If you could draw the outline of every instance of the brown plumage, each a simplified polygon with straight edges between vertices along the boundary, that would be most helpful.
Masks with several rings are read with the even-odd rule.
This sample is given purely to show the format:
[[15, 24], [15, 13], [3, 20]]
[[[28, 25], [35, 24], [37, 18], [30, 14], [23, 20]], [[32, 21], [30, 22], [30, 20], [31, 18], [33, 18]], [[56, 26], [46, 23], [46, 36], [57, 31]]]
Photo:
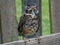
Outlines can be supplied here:
[[30, 32], [31, 31], [27, 28], [23, 27], [22, 33], [23, 32], [25, 34], [29, 34]]
[[[18, 31], [24, 35], [25, 36], [29, 37], [29, 36], [34, 35], [35, 35], [38, 30], [39, 26], [38, 24], [39, 20], [38, 17], [38, 13], [35, 12], [37, 11], [35, 7], [36, 6], [33, 6], [29, 9], [27, 10], [31, 12], [25, 13], [23, 13], [25, 14], [21, 16], [18, 28]], [[28, 36], [26, 35], [30, 35]], [[20, 33], [20, 35], [21, 35], [21, 34]]]

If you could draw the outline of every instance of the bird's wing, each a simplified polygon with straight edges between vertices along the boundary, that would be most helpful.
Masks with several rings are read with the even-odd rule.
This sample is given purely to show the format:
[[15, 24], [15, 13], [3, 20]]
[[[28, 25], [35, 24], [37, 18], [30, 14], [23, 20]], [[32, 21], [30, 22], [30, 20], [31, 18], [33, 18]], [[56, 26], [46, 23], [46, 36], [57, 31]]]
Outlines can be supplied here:
[[25, 22], [24, 17], [25, 16], [21, 16], [20, 19], [20, 21], [18, 25], [18, 32], [20, 33], [19, 36], [22, 32], [23, 26]]

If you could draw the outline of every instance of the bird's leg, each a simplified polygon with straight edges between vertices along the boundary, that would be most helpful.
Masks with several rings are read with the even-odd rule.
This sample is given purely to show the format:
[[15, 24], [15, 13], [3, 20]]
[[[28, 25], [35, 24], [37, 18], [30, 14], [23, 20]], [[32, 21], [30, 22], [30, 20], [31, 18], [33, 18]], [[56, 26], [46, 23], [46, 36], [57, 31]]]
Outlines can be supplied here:
[[29, 39], [28, 38], [24, 38], [24, 40], [26, 43]]
[[40, 36], [36, 36], [36, 39], [40, 39]]
[[38, 40], [38, 44], [40, 44], [40, 40], [41, 40], [40, 36], [36, 36], [36, 40]]
[[29, 41], [28, 38], [24, 38], [24, 41], [25, 45], [27, 45], [25, 44]]

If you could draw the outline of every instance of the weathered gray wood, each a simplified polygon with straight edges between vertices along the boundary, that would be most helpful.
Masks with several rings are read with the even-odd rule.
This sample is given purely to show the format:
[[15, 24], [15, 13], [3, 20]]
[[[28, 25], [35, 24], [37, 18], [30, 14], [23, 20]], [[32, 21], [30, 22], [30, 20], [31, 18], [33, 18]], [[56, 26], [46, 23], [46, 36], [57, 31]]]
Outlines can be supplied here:
[[42, 36], [42, 0], [37, 0], [37, 1], [39, 5], [38, 4], [39, 8], [39, 18], [40, 16], [39, 21], [40, 21], [39, 24], [40, 29], [39, 27], [40, 31], [40, 36]]
[[[0, 44], [1, 42], [1, 21], [0, 23]], [[1, 20], [1, 15], [0, 17], [0, 22]], [[0, 14], [1, 14], [1, 13], [0, 12]]]
[[18, 35], [17, 31], [18, 33], [17, 28], [16, 16], [15, 5], [15, 0], [0, 0], [1, 6], [1, 16], [0, 14], [1, 18], [0, 22], [1, 21], [0, 23], [2, 24], [0, 25], [1, 27], [2, 35], [2, 39], [1, 39], [3, 43], [14, 41], [16, 41], [18, 38], [17, 39]]
[[55, 33], [60, 32], [60, 7], [59, 3], [60, 5], [60, 0], [50, 0], [50, 4], [51, 10], [50, 9], [51, 15], [51, 25], [52, 31], [50, 32]]
[[[1, 43], [1, 22], [0, 22], [0, 43]], [[0, 21], [1, 21], [1, 18], [0, 18]], [[1, 13], [0, 13], [1, 14]], [[1, 16], [0, 16], [1, 17]]]
[[[0, 23], [0, 44], [1, 42], [1, 21]], [[1, 20], [1, 15], [0, 17], [0, 22]], [[0, 14], [1, 14], [1, 13], [0, 12]]]
[[[40, 39], [41, 37], [40, 44], [38, 44], [38, 41], [34, 39], [36, 39], [37, 38], [30, 39], [28, 40], [32, 40], [34, 41], [31, 41], [31, 43], [27, 41], [28, 43], [25, 44], [29, 45], [60, 45], [60, 33], [55, 33], [57, 34], [53, 34], [45, 36], [41, 36]], [[20, 40], [22, 41], [16, 41], [8, 43], [2, 44], [5, 45], [25, 45], [24, 40]]]
[[0, 44], [2, 42], [1, 39], [1, 0], [0, 3]]

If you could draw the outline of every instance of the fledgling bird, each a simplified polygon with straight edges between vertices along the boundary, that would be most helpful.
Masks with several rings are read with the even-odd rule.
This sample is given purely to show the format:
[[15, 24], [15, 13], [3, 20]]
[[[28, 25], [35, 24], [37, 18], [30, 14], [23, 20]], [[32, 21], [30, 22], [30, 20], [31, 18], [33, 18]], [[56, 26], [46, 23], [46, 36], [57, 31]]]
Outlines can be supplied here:
[[29, 6], [28, 10], [27, 8], [24, 14], [24, 15], [21, 16], [20, 21], [18, 27], [18, 31], [20, 36], [21, 35], [25, 38], [33, 38], [37, 36], [36, 33], [38, 32], [39, 26], [39, 20], [38, 16], [39, 18], [38, 13], [38, 9], [37, 11], [36, 6], [32, 6], [28, 5]]

